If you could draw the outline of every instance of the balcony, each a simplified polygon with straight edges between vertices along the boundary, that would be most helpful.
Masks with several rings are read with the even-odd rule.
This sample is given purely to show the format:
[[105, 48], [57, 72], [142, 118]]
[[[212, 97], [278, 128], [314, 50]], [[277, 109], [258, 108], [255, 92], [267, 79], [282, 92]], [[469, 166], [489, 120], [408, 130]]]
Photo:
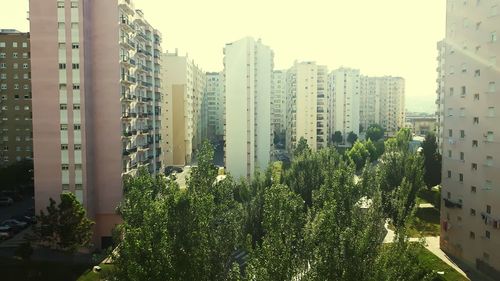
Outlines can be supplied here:
[[122, 10], [131, 15], [135, 14], [134, 13], [135, 8], [133, 4], [130, 0], [119, 0], [119, 6], [120, 8], [121, 6]]
[[460, 202], [455, 202], [449, 199], [445, 198], [443, 199], [444, 201], [446, 209], [447, 208], [457, 208], [462, 209], [462, 203]]

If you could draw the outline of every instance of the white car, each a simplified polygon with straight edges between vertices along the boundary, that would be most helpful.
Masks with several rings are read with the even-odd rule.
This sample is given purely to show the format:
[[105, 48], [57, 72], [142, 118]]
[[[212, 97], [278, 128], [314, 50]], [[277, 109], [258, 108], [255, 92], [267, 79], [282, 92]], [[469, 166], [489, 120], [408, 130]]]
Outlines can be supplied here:
[[27, 226], [27, 224], [26, 222], [22, 222], [15, 219], [7, 219], [9, 220], [5, 220], [0, 224], [3, 225], [8, 225], [10, 226], [15, 225], [21, 228], [23, 228]]
[[0, 197], [0, 206], [9, 206], [13, 204], [13, 199], [9, 197]]

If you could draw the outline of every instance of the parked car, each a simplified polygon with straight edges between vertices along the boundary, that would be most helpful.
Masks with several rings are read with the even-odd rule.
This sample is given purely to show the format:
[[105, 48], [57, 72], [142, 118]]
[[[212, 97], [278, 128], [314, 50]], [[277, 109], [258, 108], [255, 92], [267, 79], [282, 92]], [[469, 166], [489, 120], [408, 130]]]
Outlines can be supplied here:
[[14, 234], [14, 230], [9, 226], [0, 226], [0, 240], [5, 240], [11, 238]]
[[13, 199], [9, 197], [0, 197], [0, 206], [9, 206], [13, 204]]
[[27, 227], [29, 225], [25, 222], [23, 222], [13, 219], [9, 219], [4, 221], [0, 224], [0, 226], [10, 226], [15, 232], [19, 232], [23, 229]]
[[12, 191], [2, 191], [0, 194], [0, 196], [4, 197], [8, 197], [13, 199], [15, 201], [21, 201], [23, 200], [23, 196], [20, 192]]
[[12, 234], [8, 232], [4, 232], [0, 231], [0, 241], [6, 240], [12, 237]]
[[18, 220], [18, 221], [27, 223], [28, 224], [32, 224], [36, 223], [36, 218], [34, 216], [24, 215], [19, 215], [21, 216], [12, 217], [12, 219]]

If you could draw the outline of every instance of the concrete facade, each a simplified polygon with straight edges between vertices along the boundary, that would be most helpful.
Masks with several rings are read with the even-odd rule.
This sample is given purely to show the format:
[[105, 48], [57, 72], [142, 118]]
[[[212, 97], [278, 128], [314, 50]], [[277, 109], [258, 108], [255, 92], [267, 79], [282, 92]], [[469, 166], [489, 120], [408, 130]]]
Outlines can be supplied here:
[[292, 151], [300, 139], [304, 138], [313, 151], [327, 146], [328, 138], [328, 117], [329, 111], [328, 76], [328, 71], [326, 66], [318, 65], [314, 62], [295, 62], [294, 66], [288, 71], [287, 78], [287, 120], [286, 141], [288, 150]]
[[457, 1], [447, 0], [446, 36], [444, 50], [439, 49], [445, 61], [440, 61], [440, 67], [445, 71], [440, 73], [441, 85], [444, 90], [442, 134], [443, 165], [442, 176], [441, 236], [440, 245], [442, 250], [466, 264], [488, 274], [495, 280], [500, 280], [500, 194], [500, 183], [499, 164], [500, 154], [498, 109], [500, 105], [498, 90], [500, 79], [497, 59], [500, 54], [500, 43], [497, 37], [500, 20], [499, 10], [500, 1]]
[[203, 95], [202, 116], [202, 133], [203, 139], [208, 139], [212, 141], [218, 141], [223, 139], [224, 131], [224, 116], [225, 104], [223, 92], [224, 82], [222, 73], [218, 72], [206, 72], [206, 81], [205, 90]]
[[135, 9], [131, 0], [96, 1], [88, 0], [70, 1], [30, 0], [30, 9], [33, 100], [33, 124], [35, 169], [35, 206], [37, 210], [43, 209], [49, 202], [49, 198], [58, 199], [61, 192], [73, 192], [87, 211], [88, 216], [94, 220], [95, 246], [109, 246], [112, 230], [121, 220], [115, 210], [122, 198], [122, 176], [135, 174], [138, 168], [143, 167], [153, 173], [158, 171], [161, 165], [159, 158], [161, 91], [160, 70], [161, 34], [146, 21], [142, 12]]
[[33, 158], [32, 129], [31, 77], [30, 46], [30, 42], [29, 33], [23, 33], [16, 30], [7, 30], [1, 29], [0, 32], [0, 139], [0, 166], [9, 165], [21, 160]]
[[284, 133], [286, 129], [287, 101], [287, 70], [277, 70], [273, 71], [271, 99], [272, 108], [271, 109], [271, 126], [274, 134]]
[[[164, 165], [168, 166], [173, 165], [186, 165], [191, 163], [194, 154], [201, 144], [202, 138], [202, 103], [206, 82], [206, 76], [204, 71], [192, 60], [187, 56], [181, 56], [176, 52], [163, 54], [162, 66], [164, 86], [165, 98], [163, 110], [163, 132], [164, 139], [162, 143], [163, 149], [166, 153], [164, 154], [163, 161]], [[184, 101], [180, 103], [180, 97], [173, 97], [181, 94]], [[183, 126], [182, 134], [175, 128], [179, 128]], [[178, 90], [183, 89], [184, 93], [175, 92], [174, 89]]]
[[271, 115], [271, 89], [274, 53], [269, 47], [262, 44], [260, 40], [256, 41], [250, 36], [226, 45], [224, 51], [224, 77], [226, 105], [225, 148], [225, 164], [229, 172], [235, 177], [251, 178], [256, 170], [264, 171], [268, 166], [270, 159], [270, 152], [272, 144]]

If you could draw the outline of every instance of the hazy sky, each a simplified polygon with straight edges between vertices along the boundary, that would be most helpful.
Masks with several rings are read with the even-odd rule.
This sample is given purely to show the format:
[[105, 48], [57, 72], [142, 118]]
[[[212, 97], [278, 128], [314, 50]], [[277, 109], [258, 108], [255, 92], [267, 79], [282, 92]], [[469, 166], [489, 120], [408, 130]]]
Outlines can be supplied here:
[[[435, 103], [437, 55], [436, 42], [444, 38], [445, 20], [445, 0], [250, 0], [176, 0], [135, 0], [135, 7], [143, 10], [148, 21], [163, 33], [163, 49], [171, 51], [178, 47], [180, 54], [188, 53], [205, 71], [222, 71], [222, 50], [225, 44], [247, 36], [261, 38], [264, 44], [268, 45], [275, 51], [275, 69], [289, 68], [295, 60], [310, 60], [327, 65], [331, 70], [341, 66], [359, 68], [363, 74], [377, 76], [387, 75], [400, 76], [406, 78], [406, 106], [409, 111], [435, 112]], [[26, 13], [28, 6], [28, 0], [0, 0], [0, 28], [15, 28], [25, 32], [29, 29]]]

